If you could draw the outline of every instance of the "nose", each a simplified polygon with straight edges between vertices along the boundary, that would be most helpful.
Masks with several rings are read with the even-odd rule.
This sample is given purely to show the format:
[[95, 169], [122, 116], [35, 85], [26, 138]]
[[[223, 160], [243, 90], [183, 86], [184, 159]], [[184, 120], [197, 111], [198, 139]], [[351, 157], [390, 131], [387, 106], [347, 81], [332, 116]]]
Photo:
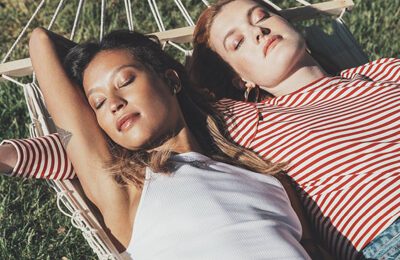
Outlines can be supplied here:
[[261, 27], [256, 27], [255, 34], [255, 39], [256, 43], [259, 43], [262, 37], [266, 35], [270, 34], [271, 30], [269, 28]]
[[110, 103], [110, 110], [113, 114], [119, 111], [125, 107], [126, 105], [126, 101], [123, 99], [118, 97], [114, 97], [109, 101]]

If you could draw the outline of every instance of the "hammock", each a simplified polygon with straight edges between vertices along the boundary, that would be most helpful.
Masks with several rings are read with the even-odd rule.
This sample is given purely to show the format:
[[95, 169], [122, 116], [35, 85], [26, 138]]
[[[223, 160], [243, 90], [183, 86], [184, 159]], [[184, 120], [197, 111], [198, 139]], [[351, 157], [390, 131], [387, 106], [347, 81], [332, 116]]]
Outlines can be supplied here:
[[[350, 10], [354, 4], [351, 0], [337, 0], [311, 4], [303, 0], [291, 1], [302, 5], [298, 7], [294, 7], [283, 10], [272, 2], [264, 0], [282, 12], [283, 16], [292, 21], [309, 19], [321, 14], [334, 17], [333, 22], [333, 33], [329, 35], [323, 32], [320, 28], [313, 26], [306, 29], [307, 40], [311, 48], [322, 47], [319, 51], [325, 53], [341, 69], [349, 68], [366, 63], [368, 59], [343, 23], [342, 17], [346, 10]], [[83, 235], [99, 259], [123, 259], [120, 255], [104, 231], [98, 217], [98, 213], [87, 199], [84, 194], [78, 180], [48, 180], [49, 185], [54, 188], [57, 193], [57, 205], [61, 212], [71, 218], [72, 225], [81, 230]], [[32, 16], [0, 63], [0, 71], [1, 79], [9, 81], [23, 88], [26, 101], [31, 121], [29, 128], [31, 138], [55, 132], [55, 127], [44, 105], [43, 97], [36, 81], [29, 58], [6, 62], [36, 16], [45, 4], [45, 0], [41, 0]], [[155, 0], [146, 0], [158, 30], [157, 35], [165, 47], [169, 46], [181, 52], [188, 57], [191, 52], [186, 43], [190, 42], [194, 27], [194, 21], [181, 0], [168, 0], [178, 8], [180, 14], [188, 26], [174, 29], [167, 30], [162, 18], [160, 9]], [[131, 31], [135, 29], [133, 13], [134, 9], [130, 0], [123, 0], [126, 17], [126, 24]], [[75, 37], [84, 4], [84, 0], [79, 0], [70, 36], [71, 41]], [[106, 0], [100, 0], [99, 5], [101, 13], [101, 18], [99, 22], [100, 32], [98, 36], [101, 40], [104, 34], [106, 6]], [[64, 5], [64, 0], [60, 0], [47, 28], [51, 29]], [[21, 82], [16, 78], [31, 75], [33, 80], [27, 83]], [[197, 4], [202, 8], [209, 6], [209, 1], [202, 0]]]

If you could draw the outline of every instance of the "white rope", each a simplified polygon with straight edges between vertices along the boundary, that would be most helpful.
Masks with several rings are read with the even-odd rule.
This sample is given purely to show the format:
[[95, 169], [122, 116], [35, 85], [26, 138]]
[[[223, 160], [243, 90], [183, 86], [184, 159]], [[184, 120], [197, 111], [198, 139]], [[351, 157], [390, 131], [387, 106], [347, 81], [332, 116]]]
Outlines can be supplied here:
[[101, 9], [100, 26], [100, 37], [99, 35], [100, 40], [102, 40], [104, 33], [104, 24], [105, 8], [105, 0], [102, 0], [101, 3]]
[[208, 8], [210, 6], [209, 2], [206, 0], [202, 0], [203, 4], [207, 6]]
[[347, 10], [346, 8], [343, 8], [338, 18], [339, 20], [339, 22], [344, 23], [342, 22], [343, 20], [342, 21], [343, 18], [343, 17]]
[[66, 199], [65, 196], [65, 195], [69, 192], [65, 190], [63, 191], [57, 191], [57, 197], [56, 201], [57, 207], [60, 211], [61, 212], [66, 216], [70, 218], [71, 218], [74, 216], [65, 211], [61, 205], [61, 201], [65, 207], [67, 207], [70, 212], [71, 212], [70, 208], [68, 207], [64, 201]]
[[128, 4], [128, 7], [129, 17], [132, 29], [131, 28], [132, 32], [134, 30], [133, 17], [132, 11], [131, 0], [127, 0]]
[[159, 31], [165, 31], [165, 28], [163, 23], [159, 12], [156, 4], [155, 0], [148, 0], [148, 3], [151, 9], [152, 14], [156, 21]]
[[168, 44], [172, 46], [182, 52], [186, 55], [186, 53], [189, 51], [185, 49], [179, 45], [171, 41], [168, 41]]
[[283, 9], [281, 8], [272, 2], [268, 0], [262, 0], [267, 3], [277, 10], [280, 11]]
[[44, 97], [39, 87], [36, 83], [31, 83], [31, 86], [35, 91], [37, 95], [38, 96], [40, 97], [42, 102], [44, 102]]
[[129, 30], [133, 31], [133, 27], [132, 20], [130, 16], [131, 12], [130, 13], [129, 7], [130, 5], [129, 0], [124, 0], [125, 8], [127, 19], [128, 26]]
[[304, 6], [308, 6], [312, 4], [304, 0], [295, 0], [298, 2], [304, 5]]
[[108, 252], [106, 251], [110, 251], [107, 248], [98, 237], [98, 230], [90, 227], [86, 222], [86, 221], [82, 214], [85, 211], [81, 210], [75, 210], [71, 218], [71, 224], [76, 228], [80, 230], [85, 238], [88, 242], [93, 251], [97, 254], [100, 259], [116, 259], [115, 256]]
[[188, 12], [182, 3], [181, 0], [174, 0], [175, 3], [178, 7], [185, 19], [189, 25], [190, 26], [194, 26], [195, 24], [190, 16]]
[[43, 105], [43, 96], [38, 86], [34, 83], [29, 83], [24, 85], [24, 92], [27, 106], [32, 122], [30, 126], [30, 130], [32, 135], [32, 130], [36, 135], [34, 136], [40, 136], [50, 134], [48, 130], [47, 124], [45, 116], [40, 112], [45, 109]]
[[[99, 231], [96, 229], [91, 227], [90, 223], [85, 219], [84, 215], [86, 211], [81, 209], [77, 206], [72, 203], [68, 197], [68, 194], [72, 194], [71, 191], [59, 188], [54, 181], [48, 181], [51, 187], [56, 190], [57, 194], [57, 206], [60, 211], [64, 214], [70, 218], [72, 226], [79, 229], [93, 251], [98, 257], [100, 259], [119, 259], [118, 255], [114, 255], [107, 246], [98, 235]], [[61, 205], [61, 203], [66, 207], [71, 214], [65, 211]]]
[[54, 13], [50, 22], [47, 28], [49, 30], [50, 30], [54, 23], [63, 5], [64, 1], [65, 0], [60, 0], [60, 1], [57, 7], [55, 12]]
[[1, 77], [4, 78], [4, 79], [14, 83], [22, 87], [25, 87], [25, 84], [21, 83], [18, 81], [12, 78], [11, 77], [4, 74], [1, 74]]
[[[25, 103], [27, 106], [29, 115], [32, 120], [32, 122], [29, 129], [31, 136], [35, 129], [34, 126], [36, 122], [37, 124], [37, 118], [33, 110], [32, 108], [31, 110], [30, 104], [33, 102], [30, 102], [29, 98], [29, 94], [28, 87], [29, 87], [26, 83], [23, 87], [24, 95], [25, 99]], [[31, 128], [32, 126], [32, 130]]]
[[80, 0], [78, 6], [76, 14], [74, 21], [74, 22], [70, 38], [70, 39], [72, 42], [75, 35], [76, 29], [78, 25], [80, 14], [82, 9], [83, 3], [84, 0]]
[[34, 18], [37, 14], [45, 2], [45, 0], [42, 0], [29, 20], [11, 47], [3, 59], [1, 63], [4, 63], [8, 58], [14, 49], [15, 47], [21, 39], [23, 35], [27, 29], [30, 25]]

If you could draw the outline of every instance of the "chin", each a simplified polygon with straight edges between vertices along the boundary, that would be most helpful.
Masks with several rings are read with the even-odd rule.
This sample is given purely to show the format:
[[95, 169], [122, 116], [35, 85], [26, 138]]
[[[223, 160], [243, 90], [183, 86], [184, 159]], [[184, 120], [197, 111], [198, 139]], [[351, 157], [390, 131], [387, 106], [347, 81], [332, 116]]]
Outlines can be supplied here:
[[288, 71], [292, 71], [297, 65], [301, 64], [303, 59], [305, 56], [306, 52], [306, 48], [305, 44], [299, 44], [296, 46], [290, 46], [293, 48], [291, 48], [286, 52], [282, 52], [277, 62], [278, 63]]

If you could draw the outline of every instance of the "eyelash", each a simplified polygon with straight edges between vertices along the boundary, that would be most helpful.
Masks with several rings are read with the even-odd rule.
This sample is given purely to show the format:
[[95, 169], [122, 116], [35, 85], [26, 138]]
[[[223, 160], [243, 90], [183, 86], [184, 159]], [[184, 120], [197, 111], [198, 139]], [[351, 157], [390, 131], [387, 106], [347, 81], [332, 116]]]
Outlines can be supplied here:
[[271, 16], [265, 15], [255, 23], [257, 24], [265, 20]]
[[234, 50], [238, 50], [241, 46], [243, 44], [244, 38], [241, 38], [239, 42], [234, 46]]
[[124, 81], [121, 85], [120, 84], [118, 88], [121, 88], [126, 86], [133, 82], [135, 80], [135, 76], [130, 77], [128, 80]]
[[100, 109], [105, 101], [105, 99], [101, 100], [103, 101], [97, 102], [96, 101], [94, 108], [95, 106], [95, 110], [96, 110]]
[[[130, 84], [135, 80], [135, 77], [134, 76], [130, 78], [120, 85], [118, 88], [122, 88], [125, 87]], [[104, 99], [99, 102], [95, 103], [95, 110], [97, 110], [101, 108], [104, 103], [106, 99]]]
[[[242, 38], [234, 47], [234, 49], [235, 51], [239, 49], [243, 43], [244, 42], [244, 38]], [[258, 24], [258, 23], [263, 21], [270, 17], [272, 17], [266, 13], [267, 14], [263, 14], [265, 15], [257, 21], [256, 24]]]

